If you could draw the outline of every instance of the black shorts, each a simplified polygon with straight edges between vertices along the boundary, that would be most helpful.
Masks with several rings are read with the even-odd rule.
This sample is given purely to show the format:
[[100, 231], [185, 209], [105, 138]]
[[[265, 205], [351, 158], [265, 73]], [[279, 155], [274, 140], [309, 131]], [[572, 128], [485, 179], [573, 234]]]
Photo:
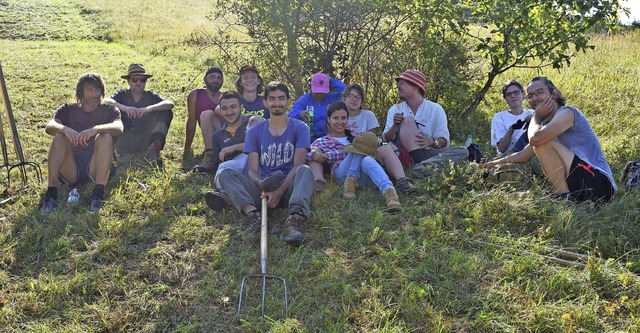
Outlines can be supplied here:
[[72, 180], [66, 179], [61, 175], [59, 175], [59, 180], [64, 183], [69, 185], [74, 186], [92, 181], [92, 180], [89, 174], [89, 167], [90, 163], [93, 153], [92, 151], [78, 151], [73, 153], [74, 160], [76, 165], [77, 173], [76, 179]]
[[[89, 170], [90, 162], [93, 155], [93, 151], [81, 151], [73, 153], [74, 160], [76, 164], [77, 175], [75, 180], [71, 180], [65, 179], [60, 173], [58, 179], [64, 184], [72, 186], [76, 186], [84, 184], [90, 182], [94, 182], [96, 181], [90, 177]], [[115, 175], [117, 168], [115, 161], [113, 161], [110, 170], [108, 178], [109, 181]]]
[[570, 191], [570, 197], [578, 201], [584, 201], [589, 200], [599, 202], [605, 202], [610, 200], [614, 192], [614, 189], [608, 177], [603, 173], [581, 159], [576, 154], [571, 164], [570, 171], [566, 181]]

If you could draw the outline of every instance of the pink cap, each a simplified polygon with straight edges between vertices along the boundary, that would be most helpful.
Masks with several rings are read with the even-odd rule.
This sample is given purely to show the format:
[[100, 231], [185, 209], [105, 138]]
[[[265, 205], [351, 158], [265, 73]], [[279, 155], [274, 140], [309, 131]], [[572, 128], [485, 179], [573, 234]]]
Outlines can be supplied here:
[[328, 75], [323, 73], [317, 73], [315, 74], [314, 74], [311, 80], [311, 92], [314, 93], [329, 93], [330, 80]]

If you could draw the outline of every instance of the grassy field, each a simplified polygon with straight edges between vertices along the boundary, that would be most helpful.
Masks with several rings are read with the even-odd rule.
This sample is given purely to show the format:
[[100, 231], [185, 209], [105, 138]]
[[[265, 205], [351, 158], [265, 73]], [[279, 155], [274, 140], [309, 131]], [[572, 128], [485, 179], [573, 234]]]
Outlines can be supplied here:
[[[13, 171], [11, 186], [1, 177], [0, 232], [0, 331], [5, 332], [581, 332], [640, 332], [639, 193], [619, 192], [613, 202], [598, 209], [589, 204], [569, 205], [549, 198], [550, 188], [537, 174], [525, 182], [486, 186], [472, 169], [452, 168], [430, 179], [420, 180], [418, 194], [402, 195], [403, 213], [392, 215], [382, 212], [383, 198], [372, 190], [359, 192], [357, 201], [341, 201], [341, 189], [334, 185], [313, 199], [312, 217], [304, 229], [312, 241], [297, 249], [270, 237], [269, 272], [286, 278], [290, 291], [290, 316], [286, 320], [274, 285], [266, 302], [273, 320], [259, 320], [258, 286], [252, 283], [242, 320], [234, 321], [242, 276], [259, 271], [259, 239], [235, 235], [242, 219], [234, 212], [215, 214], [206, 207], [201, 194], [212, 187], [212, 178], [182, 171], [197, 162], [197, 157], [182, 159], [187, 93], [201, 84], [202, 71], [216, 59], [215, 53], [183, 43], [207, 25], [206, 16], [212, 9], [212, 2], [117, 0], [101, 3], [83, 0], [0, 0], [0, 57], [26, 157], [45, 169], [50, 140], [43, 128], [58, 106], [73, 99], [74, 84], [81, 74], [92, 70], [104, 75], [109, 93], [126, 85], [120, 76], [131, 62], [142, 62], [154, 76], [147, 86], [175, 102], [174, 119], [164, 153], [165, 171], [153, 170], [127, 156], [107, 189], [107, 203], [98, 217], [86, 211], [91, 188], [82, 188], [80, 205], [61, 205], [53, 215], [41, 215], [36, 207], [47, 184], [30, 173], [28, 187], [21, 186], [18, 173]], [[515, 78], [525, 82], [533, 75], [549, 75], [571, 102], [586, 112], [618, 177], [625, 161], [639, 158], [638, 120], [640, 31], [594, 38], [595, 51], [577, 57], [571, 68], [558, 71], [514, 71], [501, 79]], [[496, 88], [470, 121], [451, 124], [453, 139], [461, 141], [471, 132], [489, 156], [488, 133], [492, 113], [505, 107]], [[559, 256], [558, 248], [587, 255], [580, 266], [567, 267], [547, 258]], [[279, 223], [285, 218], [284, 211], [272, 211], [271, 218]], [[199, 135], [194, 141], [196, 153], [203, 149]], [[226, 76], [225, 88], [230, 88], [235, 76]], [[69, 189], [61, 187], [59, 196], [64, 199]]]

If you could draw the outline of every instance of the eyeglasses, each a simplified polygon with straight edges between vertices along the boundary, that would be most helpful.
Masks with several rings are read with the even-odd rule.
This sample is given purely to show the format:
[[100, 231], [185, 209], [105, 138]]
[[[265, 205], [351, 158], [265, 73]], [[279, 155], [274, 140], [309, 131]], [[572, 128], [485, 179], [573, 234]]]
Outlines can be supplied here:
[[526, 97], [529, 100], [533, 99], [534, 97], [538, 97], [546, 92], [543, 90], [545, 89], [541, 88], [532, 93], [527, 94]]
[[350, 94], [346, 96], [347, 99], [351, 99], [356, 100], [358, 101], [362, 99], [362, 97], [357, 95], [351, 94]]
[[505, 97], [519, 96], [519, 95], [524, 92], [521, 90], [514, 90], [516, 91], [507, 92], [505, 93]]
[[130, 81], [134, 83], [139, 83], [137, 82], [145, 83], [147, 82], [147, 78], [130, 78]]

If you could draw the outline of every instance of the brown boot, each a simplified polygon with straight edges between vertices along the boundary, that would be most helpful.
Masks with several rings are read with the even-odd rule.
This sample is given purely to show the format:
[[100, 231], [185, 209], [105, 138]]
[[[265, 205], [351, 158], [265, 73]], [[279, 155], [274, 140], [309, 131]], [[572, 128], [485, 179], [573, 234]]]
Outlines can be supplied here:
[[401, 206], [397, 193], [394, 188], [388, 188], [384, 193], [384, 198], [385, 196], [387, 206], [386, 211], [391, 212], [401, 211]]
[[346, 199], [355, 199], [356, 197], [356, 189], [358, 185], [358, 182], [356, 178], [351, 176], [347, 176], [343, 185], [343, 197]]
[[284, 224], [284, 229], [280, 237], [280, 239], [290, 244], [295, 245], [302, 243], [306, 240], [306, 236], [301, 232], [301, 223], [307, 219], [303, 216], [298, 214], [290, 214]]

